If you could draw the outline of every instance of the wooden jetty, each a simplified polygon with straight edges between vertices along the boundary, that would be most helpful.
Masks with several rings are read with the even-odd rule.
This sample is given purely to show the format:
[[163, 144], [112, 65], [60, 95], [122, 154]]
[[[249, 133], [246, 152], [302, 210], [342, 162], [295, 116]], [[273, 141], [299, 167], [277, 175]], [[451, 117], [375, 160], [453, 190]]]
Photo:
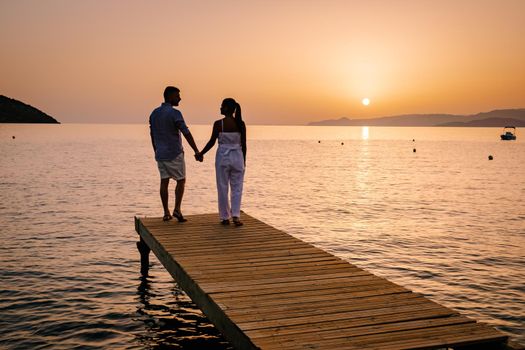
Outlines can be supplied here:
[[355, 266], [343, 260], [245, 214], [243, 216], [244, 226], [240, 227], [220, 225], [216, 214], [190, 215], [187, 222], [179, 223], [175, 220], [163, 222], [161, 218], [135, 218], [135, 227], [141, 238], [138, 246], [145, 264], [150, 249], [188, 295], [233, 346], [238, 349], [441, 349], [445, 348], [464, 349], [507, 349], [507, 336], [487, 325], [479, 323], [407, 289]]

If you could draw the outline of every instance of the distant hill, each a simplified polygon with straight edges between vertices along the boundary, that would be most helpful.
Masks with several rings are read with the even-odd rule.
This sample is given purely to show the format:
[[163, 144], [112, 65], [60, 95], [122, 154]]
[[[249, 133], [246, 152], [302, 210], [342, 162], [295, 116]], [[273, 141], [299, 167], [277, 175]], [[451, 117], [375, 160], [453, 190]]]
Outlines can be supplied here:
[[525, 127], [525, 120], [522, 120], [510, 118], [499, 118], [495, 117], [493, 118], [489, 118], [478, 120], [473, 120], [466, 122], [453, 122], [441, 124], [436, 126], [451, 127], [502, 127], [506, 126]]
[[59, 123], [56, 119], [37, 109], [20, 101], [1, 95], [0, 96], [0, 123]]
[[[490, 126], [502, 127], [508, 125], [522, 126], [525, 121], [525, 109], [504, 109], [470, 115], [434, 114], [414, 114], [391, 116], [368, 119], [354, 119], [344, 118], [314, 122], [309, 123], [308, 125], [327, 126], [420, 126], [424, 127], [431, 126]], [[479, 125], [473, 122], [479, 120]]]
[[484, 112], [473, 115], [473, 119], [498, 118], [511, 118], [521, 120], [525, 120], [525, 109], [523, 108], [521, 109], [505, 109], [495, 110], [488, 112]]

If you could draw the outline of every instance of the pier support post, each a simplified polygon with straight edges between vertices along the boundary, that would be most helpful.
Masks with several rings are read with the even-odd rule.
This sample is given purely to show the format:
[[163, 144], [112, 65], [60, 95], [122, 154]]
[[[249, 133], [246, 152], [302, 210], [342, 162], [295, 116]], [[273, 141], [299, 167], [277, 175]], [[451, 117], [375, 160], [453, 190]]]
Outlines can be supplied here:
[[[139, 234], [140, 240], [141, 241], [136, 242], [137, 248], [140, 254], [141, 260], [141, 273], [144, 277], [148, 275], [149, 267], [149, 254], [151, 250], [149, 247], [140, 235]], [[139, 218], [135, 217], [135, 221], [136, 229], [138, 224], [138, 219]], [[137, 228], [137, 233], [139, 232]]]
[[150, 249], [146, 243], [144, 242], [142, 238], [141, 237], [139, 242], [136, 242], [138, 250], [140, 254], [141, 258], [141, 274], [145, 276], [148, 274], [149, 268], [149, 257]]

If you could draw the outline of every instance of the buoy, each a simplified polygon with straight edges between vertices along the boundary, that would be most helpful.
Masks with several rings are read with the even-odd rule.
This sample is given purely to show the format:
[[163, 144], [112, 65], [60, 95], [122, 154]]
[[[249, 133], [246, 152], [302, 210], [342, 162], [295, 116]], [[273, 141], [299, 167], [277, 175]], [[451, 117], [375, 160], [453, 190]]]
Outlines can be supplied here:
[[493, 160], [493, 156], [491, 155], [489, 155], [488, 158], [488, 160]]
[[415, 139], [411, 140], [414, 142], [415, 142]]
[[318, 142], [319, 143], [321, 143], [320, 139]]
[[344, 142], [342, 142], [341, 145], [344, 145]]
[[416, 152], [416, 148], [414, 148], [413, 150], [414, 154]]
[[12, 136], [12, 139], [15, 139], [15, 136]]

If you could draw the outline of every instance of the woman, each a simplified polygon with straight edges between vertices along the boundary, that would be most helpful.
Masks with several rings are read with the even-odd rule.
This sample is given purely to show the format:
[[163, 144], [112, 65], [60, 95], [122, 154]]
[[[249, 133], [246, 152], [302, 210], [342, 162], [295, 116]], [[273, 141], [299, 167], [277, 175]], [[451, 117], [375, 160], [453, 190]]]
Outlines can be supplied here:
[[[215, 163], [219, 213], [222, 224], [226, 225], [230, 223], [230, 217], [236, 226], [242, 226], [243, 224], [240, 219], [240, 210], [243, 186], [243, 182], [246, 159], [246, 128], [245, 124], [242, 120], [241, 107], [233, 98], [227, 98], [223, 100], [220, 111], [225, 118], [215, 121], [211, 137], [209, 141], [203, 149], [196, 157], [201, 159], [214, 145], [217, 138], [219, 144], [216, 155]], [[231, 208], [228, 196], [229, 188], [231, 188]]]

